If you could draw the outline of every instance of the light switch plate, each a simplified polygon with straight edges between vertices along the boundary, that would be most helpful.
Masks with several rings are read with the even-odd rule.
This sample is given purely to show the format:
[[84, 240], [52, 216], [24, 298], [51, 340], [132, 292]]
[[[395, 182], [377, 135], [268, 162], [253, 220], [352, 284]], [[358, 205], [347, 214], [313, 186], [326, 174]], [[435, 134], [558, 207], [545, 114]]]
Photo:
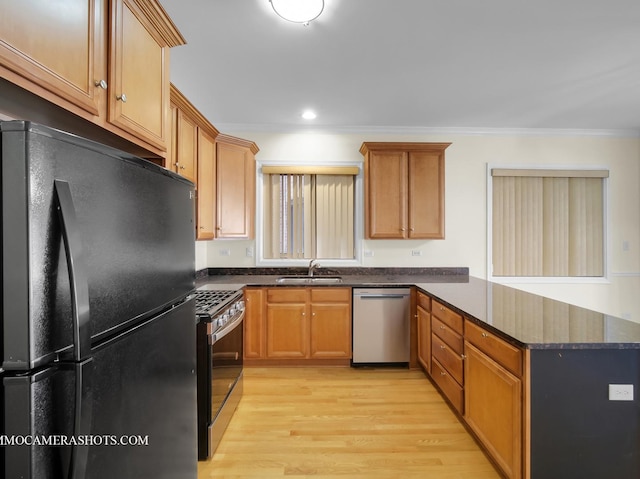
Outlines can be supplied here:
[[609, 400], [614, 401], [634, 401], [634, 389], [633, 384], [609, 384]]

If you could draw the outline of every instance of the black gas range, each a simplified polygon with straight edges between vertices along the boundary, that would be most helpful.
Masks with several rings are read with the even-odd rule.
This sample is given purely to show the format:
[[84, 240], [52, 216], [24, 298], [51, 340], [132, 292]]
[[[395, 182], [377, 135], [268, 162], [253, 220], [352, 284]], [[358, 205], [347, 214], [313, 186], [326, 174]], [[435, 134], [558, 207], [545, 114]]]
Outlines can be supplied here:
[[245, 313], [242, 290], [220, 290], [205, 286], [195, 291], [196, 299], [196, 314], [199, 320], [197, 328], [198, 440], [198, 460], [206, 460], [212, 456], [242, 396], [243, 384], [243, 321]]

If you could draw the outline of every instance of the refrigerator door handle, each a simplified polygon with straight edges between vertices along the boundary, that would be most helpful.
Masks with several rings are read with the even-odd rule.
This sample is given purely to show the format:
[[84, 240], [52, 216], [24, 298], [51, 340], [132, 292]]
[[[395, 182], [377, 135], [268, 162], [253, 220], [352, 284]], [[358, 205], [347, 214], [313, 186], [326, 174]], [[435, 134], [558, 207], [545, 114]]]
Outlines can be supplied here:
[[74, 440], [70, 453], [70, 457], [66, 463], [69, 467], [68, 472], [63, 477], [70, 479], [86, 479], [86, 474], [90, 441], [88, 436], [91, 432], [92, 413], [93, 405], [93, 395], [91, 387], [91, 373], [93, 369], [93, 357], [78, 363], [62, 363], [63, 368], [73, 368], [75, 375], [75, 389], [73, 423], [73, 434]]
[[88, 278], [85, 267], [83, 246], [77, 220], [76, 211], [68, 182], [56, 179], [53, 184], [56, 193], [58, 214], [61, 223], [61, 227], [64, 244], [69, 275], [73, 316], [74, 347], [73, 360], [80, 361], [90, 356], [91, 343], [90, 318], [90, 310], [88, 290]]

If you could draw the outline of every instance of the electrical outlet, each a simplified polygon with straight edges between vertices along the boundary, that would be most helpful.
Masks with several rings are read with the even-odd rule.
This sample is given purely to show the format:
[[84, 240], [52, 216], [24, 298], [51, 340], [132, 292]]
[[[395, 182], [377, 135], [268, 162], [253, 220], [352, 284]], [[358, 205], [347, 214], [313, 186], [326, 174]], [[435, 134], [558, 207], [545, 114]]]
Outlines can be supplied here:
[[634, 401], [634, 389], [633, 384], [609, 384], [609, 400], [614, 401]]
[[220, 256], [230, 256], [230, 249], [220, 249], [219, 252]]
[[246, 250], [246, 257], [252, 257], [254, 256], [254, 252], [252, 247], [247, 247]]
[[422, 251], [420, 250], [412, 250], [411, 252], [411, 256], [422, 256]]
[[367, 257], [373, 257], [374, 255], [374, 251], [370, 250], [365, 250], [364, 252], [364, 256]]
[[622, 250], [626, 252], [627, 250], [628, 252], [630, 248], [629, 244], [629, 242], [628, 240], [624, 240], [622, 243]]

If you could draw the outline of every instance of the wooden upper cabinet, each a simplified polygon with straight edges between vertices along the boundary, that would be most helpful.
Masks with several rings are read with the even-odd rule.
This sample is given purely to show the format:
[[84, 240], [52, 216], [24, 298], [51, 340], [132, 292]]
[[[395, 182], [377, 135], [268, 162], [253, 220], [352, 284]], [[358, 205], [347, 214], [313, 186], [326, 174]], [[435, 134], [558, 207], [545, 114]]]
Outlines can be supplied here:
[[140, 0], [111, 0], [111, 25], [109, 75], [111, 87], [109, 91], [109, 122], [158, 147], [164, 148], [168, 131], [166, 121], [169, 102], [169, 61], [170, 33], [156, 28], [153, 23], [155, 11], [147, 9], [154, 4]]
[[[159, 157], [167, 156], [167, 139], [169, 132], [169, 49], [186, 42], [157, 0], [74, 0], [44, 2], [36, 0], [0, 1], [0, 76], [28, 91], [46, 100]], [[69, 123], [57, 112], [52, 110], [48, 125], [56, 127], [58, 121]], [[76, 133], [83, 134], [82, 128], [73, 123]], [[88, 126], [85, 132], [90, 136], [97, 136]], [[41, 109], [49, 108], [44, 102]]]
[[215, 170], [216, 172], [216, 152], [215, 139], [204, 130], [198, 129], [198, 149], [197, 172], [198, 179], [197, 196], [197, 208], [196, 239], [206, 240], [215, 238], [215, 215], [216, 193]]
[[217, 164], [216, 175], [217, 193], [216, 238], [245, 238], [249, 239], [254, 237], [255, 208], [255, 154], [259, 151], [255, 143], [226, 135], [219, 135], [216, 140], [217, 147], [216, 158]]
[[366, 237], [373, 239], [444, 239], [444, 151], [451, 143], [380, 143], [364, 142], [360, 150], [365, 158], [365, 221]]
[[96, 83], [107, 80], [106, 69], [106, 0], [68, 0], [64, 2], [44, 2], [40, 0], [0, 1], [0, 71], [3, 77], [22, 87], [43, 95], [55, 96], [63, 99], [91, 115], [101, 115], [104, 92]]
[[189, 116], [182, 110], [178, 110], [177, 115], [177, 144], [176, 148], [177, 154], [175, 165], [177, 173], [193, 182], [197, 187], [197, 179], [196, 174], [198, 154], [198, 127], [194, 119]]

